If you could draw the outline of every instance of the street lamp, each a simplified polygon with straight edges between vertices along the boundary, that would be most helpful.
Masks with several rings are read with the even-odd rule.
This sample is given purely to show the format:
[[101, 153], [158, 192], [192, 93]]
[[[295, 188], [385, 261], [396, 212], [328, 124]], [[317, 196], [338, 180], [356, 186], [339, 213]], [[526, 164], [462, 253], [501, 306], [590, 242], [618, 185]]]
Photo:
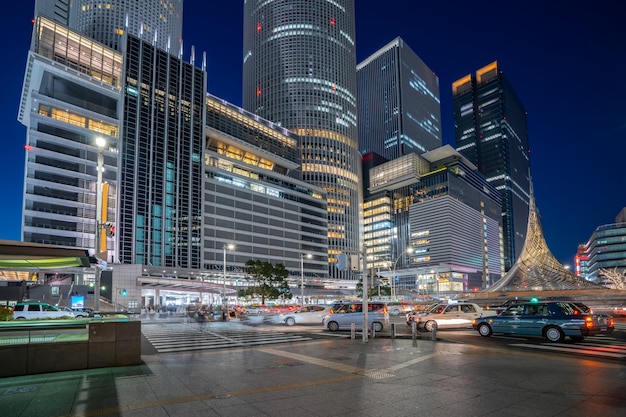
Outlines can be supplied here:
[[392, 276], [391, 283], [391, 296], [392, 302], [395, 298], [395, 285], [394, 287], [395, 281], [395, 273], [397, 264], [400, 259], [406, 254], [410, 254], [414, 253], [412, 248], [407, 248], [405, 252], [401, 253], [395, 261], [394, 263]]
[[[102, 183], [103, 161], [103, 150], [107, 142], [99, 136], [96, 140], [97, 150], [98, 148], [97, 164], [96, 207], [96, 218], [95, 241], [95, 255], [96, 259], [100, 255], [101, 249], [101, 233], [103, 225], [102, 224]], [[101, 270], [100, 264], [97, 264], [95, 271], [94, 296], [94, 310], [99, 312], [100, 304], [100, 292]]]
[[434, 274], [433, 277], [436, 283], [436, 290], [437, 300], [441, 299], [440, 298], [440, 292], [439, 281], [438, 272], [434, 270], [431, 270], [431, 274]]
[[232, 244], [223, 245], [223, 286], [222, 303], [224, 318], [225, 321], [229, 321], [229, 313], [227, 308], [226, 291], [226, 270], [227, 266], [226, 261], [226, 253], [227, 249], [229, 250], [233, 250], [235, 246]]
[[310, 254], [300, 254], [301, 265], [301, 306], [304, 306], [304, 275], [303, 262], [305, 256], [307, 259], [311, 259], [312, 255]]

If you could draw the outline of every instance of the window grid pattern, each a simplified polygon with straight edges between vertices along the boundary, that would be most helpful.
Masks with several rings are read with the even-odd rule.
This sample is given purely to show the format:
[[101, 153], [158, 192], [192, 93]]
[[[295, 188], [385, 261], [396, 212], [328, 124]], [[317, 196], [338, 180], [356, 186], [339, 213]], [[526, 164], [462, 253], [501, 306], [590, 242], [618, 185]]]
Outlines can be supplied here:
[[356, 56], [354, 40], [354, 0], [295, 0], [287, 2], [247, 1], [244, 5], [244, 75], [243, 108], [296, 132], [301, 138], [300, 148], [303, 167], [303, 180], [327, 190], [328, 204], [329, 250], [330, 273], [332, 278], [354, 279], [350, 271], [340, 271], [333, 266], [339, 253], [354, 254], [360, 252], [360, 219], [359, 206], [362, 200], [360, 185], [361, 170], [357, 136], [356, 111]]

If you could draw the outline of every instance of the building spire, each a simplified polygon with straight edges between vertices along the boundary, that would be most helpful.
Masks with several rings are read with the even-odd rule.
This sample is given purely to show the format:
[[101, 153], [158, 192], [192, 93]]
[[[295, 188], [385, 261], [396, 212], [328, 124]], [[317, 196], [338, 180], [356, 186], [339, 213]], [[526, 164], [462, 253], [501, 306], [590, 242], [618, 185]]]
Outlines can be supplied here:
[[531, 177], [530, 188], [529, 215], [525, 242], [519, 257], [509, 271], [498, 281], [493, 285], [485, 290], [486, 292], [505, 291], [529, 291], [554, 290], [599, 289], [603, 287], [578, 277], [560, 264], [550, 251], [544, 237], [538, 212], [535, 201]]

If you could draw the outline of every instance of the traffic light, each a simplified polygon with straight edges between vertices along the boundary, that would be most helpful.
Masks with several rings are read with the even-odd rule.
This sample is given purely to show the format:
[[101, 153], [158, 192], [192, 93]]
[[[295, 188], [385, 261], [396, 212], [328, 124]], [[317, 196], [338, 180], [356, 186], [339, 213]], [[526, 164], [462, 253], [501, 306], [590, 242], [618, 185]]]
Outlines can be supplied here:
[[127, 291], [126, 289], [122, 289], [121, 291], [120, 289], [120, 294], [123, 296], [127, 296]]
[[114, 225], [110, 223], [106, 223], [105, 225], [106, 235], [108, 237], [113, 237], [115, 234], [115, 227]]

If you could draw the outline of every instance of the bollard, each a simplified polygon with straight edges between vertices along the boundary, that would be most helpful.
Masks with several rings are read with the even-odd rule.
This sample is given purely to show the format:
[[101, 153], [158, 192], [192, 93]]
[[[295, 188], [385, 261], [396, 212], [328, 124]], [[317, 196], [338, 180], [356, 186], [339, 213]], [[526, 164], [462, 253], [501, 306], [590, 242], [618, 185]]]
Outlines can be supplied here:
[[417, 337], [416, 339], [417, 333], [417, 329], [416, 322], [414, 321], [412, 321], [412, 333], [413, 347], [417, 347]]
[[437, 328], [436, 324], [433, 324], [431, 334], [431, 340], [436, 341], [437, 339], [436, 335], [437, 329]]
[[375, 338], [376, 332], [374, 327], [372, 324], [371, 331], [371, 338]]
[[355, 338], [355, 323], [351, 323], [351, 339], [354, 340]]
[[391, 323], [391, 339], [394, 340], [396, 335], [396, 332], [395, 323]]

